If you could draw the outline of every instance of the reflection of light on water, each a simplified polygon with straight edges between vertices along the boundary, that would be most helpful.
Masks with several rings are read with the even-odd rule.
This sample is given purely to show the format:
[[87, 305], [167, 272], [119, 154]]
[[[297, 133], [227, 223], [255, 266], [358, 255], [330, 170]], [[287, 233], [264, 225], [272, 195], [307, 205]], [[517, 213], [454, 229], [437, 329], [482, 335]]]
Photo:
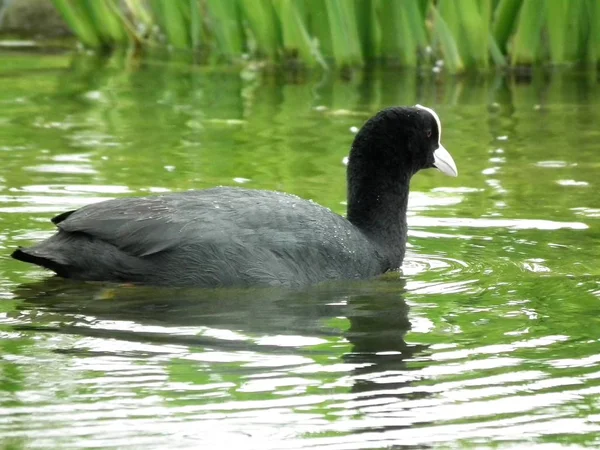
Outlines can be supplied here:
[[52, 156], [48, 158], [54, 163], [40, 164], [32, 166], [24, 167], [24, 170], [35, 172], [44, 173], [73, 174], [80, 174], [84, 175], [89, 174], [96, 174], [97, 170], [93, 168], [90, 154], [86, 153], [79, 153], [75, 154], [62, 154]]
[[423, 295], [444, 294], [454, 294], [468, 292], [473, 284], [478, 282], [480, 280], [464, 280], [466, 281], [452, 282], [440, 282], [434, 283], [430, 282], [408, 281], [406, 284], [406, 290], [411, 292], [413, 294]]
[[0, 196], [0, 203], [26, 203], [26, 206], [0, 207], [0, 212], [9, 213], [59, 213], [61, 208], [75, 208], [84, 206], [90, 204], [111, 199], [112, 197], [79, 197], [71, 196], [30, 196], [8, 197]]
[[91, 155], [87, 153], [83, 153], [79, 154], [65, 154], [55, 155], [50, 158], [56, 162], [77, 162], [86, 163], [91, 162]]
[[294, 335], [273, 335], [271, 336], [264, 336], [254, 340], [258, 345], [272, 345], [284, 347], [296, 347], [318, 345], [327, 343], [328, 341], [319, 338], [313, 337]]
[[[30, 185], [19, 188], [11, 188], [10, 192], [16, 195], [7, 196], [0, 196], [0, 204], [22, 204], [18, 206], [8, 206], [0, 207], [0, 212], [9, 213], [55, 214], [66, 208], [77, 208], [90, 204], [108, 200], [115, 197], [97, 196], [91, 196], [87, 194], [107, 194], [111, 195], [130, 194], [135, 192], [126, 186], [118, 185], [72, 185], [50, 184], [48, 185]], [[140, 189], [140, 192], [161, 193], [170, 192], [170, 189], [161, 187], [149, 187]], [[24, 194], [41, 194], [39, 195], [22, 195]]]
[[127, 186], [113, 185], [98, 185], [91, 184], [87, 185], [34, 185], [24, 186], [17, 190], [18, 191], [34, 193], [41, 193], [64, 194], [68, 195], [82, 193], [80, 192], [89, 193], [118, 194], [123, 194], [133, 192]]
[[457, 205], [463, 200], [462, 196], [436, 195], [432, 195], [428, 193], [418, 192], [414, 192], [410, 194], [408, 206], [409, 210], [409, 214], [415, 210], [423, 210], [433, 208], [431, 207]]
[[576, 213], [574, 214], [581, 215], [592, 218], [599, 218], [600, 216], [600, 209], [596, 208], [578, 207], [570, 209]]
[[547, 230], [570, 229], [579, 230], [588, 229], [588, 225], [580, 222], [561, 222], [548, 220], [530, 219], [500, 219], [478, 218], [441, 218], [418, 216], [408, 217], [409, 226], [424, 227], [432, 226], [455, 227], [490, 228], [506, 228], [522, 230], [527, 229]]
[[411, 333], [428, 333], [435, 329], [435, 325], [433, 321], [428, 318], [423, 316], [413, 315], [411, 318]]
[[488, 186], [490, 186], [493, 190], [499, 194], [506, 194], [507, 190], [503, 188], [499, 180], [495, 179], [486, 179], [485, 182]]
[[500, 167], [490, 167], [490, 168], [483, 169], [481, 173], [484, 175], [495, 175], [500, 169]]
[[95, 130], [84, 130], [76, 132], [69, 136], [70, 144], [72, 147], [93, 149], [111, 147], [119, 147], [121, 144], [115, 136]]
[[143, 191], [147, 191], [151, 193], [164, 193], [171, 192], [171, 190], [167, 188], [159, 187], [150, 187], [148, 188], [143, 188], [139, 190]]
[[[475, 238], [475, 236], [468, 235], [462, 234], [452, 234], [436, 232], [417, 230], [412, 229], [407, 232], [410, 237], [421, 238], [446, 238], [457, 239], [470, 240]], [[490, 236], [477, 236], [477, 240], [490, 241], [494, 238]]]
[[11, 237], [16, 241], [26, 240], [29, 241], [38, 241], [49, 237], [54, 234], [55, 230], [49, 231], [28, 231], [17, 234]]
[[542, 272], [551, 272], [550, 268], [544, 265], [545, 260], [540, 258], [533, 258], [527, 260], [522, 263], [522, 267], [526, 270], [537, 273]]
[[307, 386], [318, 386], [320, 382], [304, 378], [296, 377], [274, 378], [268, 377], [263, 379], [259, 379], [249, 380], [238, 389], [239, 392], [271, 392], [275, 389], [284, 387], [293, 388], [298, 393], [304, 393]]
[[457, 267], [465, 268], [469, 266], [466, 263], [457, 259], [447, 257], [428, 255], [417, 255], [412, 253], [408, 253], [402, 267], [402, 272], [406, 275], [412, 276], [425, 271], [436, 270], [448, 270]]
[[483, 191], [483, 189], [474, 188], [466, 187], [436, 187], [438, 188], [433, 188], [430, 192], [435, 193], [442, 192], [440, 193], [461, 194], [479, 192]]
[[589, 186], [589, 183], [584, 181], [568, 180], [557, 180], [557, 184], [564, 186], [573, 186], [580, 187]]
[[576, 164], [569, 164], [565, 161], [555, 161], [551, 160], [553, 161], [540, 161], [535, 164], [536, 166], [546, 168], [562, 168], [570, 166], [576, 166]]
[[91, 165], [75, 164], [45, 164], [41, 165], [33, 166], [26, 167], [23, 169], [34, 172], [48, 173], [71, 174], [96, 174], [97, 170], [93, 169]]
[[[548, 364], [555, 368], [563, 368], [586, 367], [590, 367], [598, 365], [600, 362], [600, 355], [591, 355], [579, 359], [573, 358], [567, 358], [548, 361]], [[585, 378], [591, 378], [596, 379], [600, 378], [600, 373], [596, 372], [595, 373], [587, 374]]]
[[[459, 274], [476, 272], [480, 270], [478, 267], [470, 267], [468, 263], [457, 259], [444, 256], [434, 255], [416, 255], [411, 252], [407, 254], [402, 267], [402, 275], [410, 278], [406, 280], [405, 289], [413, 294], [423, 295], [440, 294], [448, 294], [466, 292], [474, 288], [473, 284], [477, 283], [479, 279], [472, 279], [456, 281], [453, 277]], [[433, 272], [442, 273], [450, 279], [442, 282], [438, 281], [433, 282], [414, 279], [420, 274]]]
[[455, 360], [460, 360], [467, 359], [473, 356], [488, 354], [495, 355], [503, 353], [508, 353], [525, 348], [539, 348], [552, 345], [561, 342], [568, 341], [570, 337], [563, 335], [556, 335], [552, 336], [547, 336], [512, 342], [508, 344], [487, 345], [470, 349], [454, 350], [434, 353], [431, 357], [432, 360], [440, 361]]

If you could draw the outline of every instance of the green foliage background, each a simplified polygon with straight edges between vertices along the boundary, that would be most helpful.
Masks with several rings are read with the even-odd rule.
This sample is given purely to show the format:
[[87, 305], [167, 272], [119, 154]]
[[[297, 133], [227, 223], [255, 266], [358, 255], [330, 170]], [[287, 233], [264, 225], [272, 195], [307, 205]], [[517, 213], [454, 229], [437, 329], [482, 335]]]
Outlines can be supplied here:
[[86, 46], [94, 48], [166, 46], [197, 51], [205, 58], [232, 61], [250, 58], [276, 64], [298, 63], [308, 66], [360, 66], [375, 63], [404, 67], [430, 66], [453, 73], [497, 67], [530, 65], [543, 63], [555, 65], [577, 64], [596, 65], [600, 58], [600, 2], [594, 0], [231, 0], [52, 0], [80, 41]]

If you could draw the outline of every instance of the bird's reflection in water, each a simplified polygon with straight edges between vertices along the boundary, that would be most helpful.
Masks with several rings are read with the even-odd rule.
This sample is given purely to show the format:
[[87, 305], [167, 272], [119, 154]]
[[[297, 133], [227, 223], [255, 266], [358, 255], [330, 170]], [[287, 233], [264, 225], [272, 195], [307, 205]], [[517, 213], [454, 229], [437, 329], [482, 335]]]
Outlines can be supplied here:
[[[56, 279], [21, 286], [16, 293], [20, 301], [21, 329], [114, 339], [165, 346], [165, 353], [169, 352], [167, 345], [182, 345], [203, 351], [252, 352], [273, 356], [294, 353], [310, 358], [321, 355], [333, 362], [353, 364], [352, 373], [343, 373], [354, 380], [350, 391], [372, 400], [399, 401], [421, 395], [412, 388], [410, 395], [404, 393], [412, 378], [398, 376], [409, 371], [406, 360], [425, 350], [424, 346], [407, 344], [404, 337], [410, 328], [409, 308], [403, 298], [404, 282], [398, 278], [392, 281], [378, 280], [373, 282], [324, 285], [300, 291], [273, 289], [173, 289], [74, 282]], [[296, 337], [300, 343], [307, 338], [319, 338], [321, 342], [337, 342], [345, 345], [329, 346], [293, 345]], [[213, 333], [201, 333], [202, 327], [234, 332], [243, 338], [225, 339]], [[94, 356], [95, 352], [74, 348], [59, 348], [59, 352]], [[130, 351], [114, 353], [118, 356], [142, 358], [147, 355]], [[290, 338], [286, 345], [278, 345], [277, 340], [286, 336]], [[269, 336], [275, 339], [264, 340], [247, 338]], [[359, 431], [382, 431], [373, 427]], [[125, 321], [129, 326], [114, 326]], [[383, 428], [391, 429], [388, 422]]]

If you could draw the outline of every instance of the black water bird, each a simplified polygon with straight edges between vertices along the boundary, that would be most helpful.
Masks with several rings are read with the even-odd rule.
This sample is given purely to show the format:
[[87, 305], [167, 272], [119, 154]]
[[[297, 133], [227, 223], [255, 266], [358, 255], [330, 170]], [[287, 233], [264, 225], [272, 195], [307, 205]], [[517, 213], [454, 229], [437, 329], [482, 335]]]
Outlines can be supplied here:
[[456, 176], [457, 170], [453, 159], [440, 142], [441, 126], [439, 118], [433, 110], [417, 105], [413, 107], [393, 107], [382, 110], [366, 122], [354, 138], [347, 165], [347, 219], [313, 202], [280, 192], [224, 187], [155, 196], [116, 199], [93, 204], [61, 214], [51, 219], [58, 228], [57, 233], [34, 246], [15, 250], [11, 257], [49, 269], [62, 277], [83, 280], [139, 283], [155, 285], [208, 287], [273, 285], [278, 286], [303, 286], [328, 280], [369, 278], [400, 267], [404, 258], [407, 236], [406, 212], [411, 178], [418, 170], [435, 167], [447, 175]]

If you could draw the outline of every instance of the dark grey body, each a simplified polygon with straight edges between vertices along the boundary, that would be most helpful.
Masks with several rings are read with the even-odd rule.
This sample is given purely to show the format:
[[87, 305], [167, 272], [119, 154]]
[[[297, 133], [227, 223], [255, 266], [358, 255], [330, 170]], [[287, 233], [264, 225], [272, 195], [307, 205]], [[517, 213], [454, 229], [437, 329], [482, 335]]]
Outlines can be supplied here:
[[275, 192], [222, 187], [205, 190], [146, 197], [117, 199], [90, 205], [60, 215], [53, 219], [59, 229], [57, 233], [34, 247], [16, 250], [13, 257], [47, 267], [63, 277], [85, 280], [136, 282], [147, 284], [209, 287], [265, 285], [300, 286], [332, 279], [352, 279], [373, 277], [391, 268], [387, 251], [344, 218], [319, 205], [292, 195]]

